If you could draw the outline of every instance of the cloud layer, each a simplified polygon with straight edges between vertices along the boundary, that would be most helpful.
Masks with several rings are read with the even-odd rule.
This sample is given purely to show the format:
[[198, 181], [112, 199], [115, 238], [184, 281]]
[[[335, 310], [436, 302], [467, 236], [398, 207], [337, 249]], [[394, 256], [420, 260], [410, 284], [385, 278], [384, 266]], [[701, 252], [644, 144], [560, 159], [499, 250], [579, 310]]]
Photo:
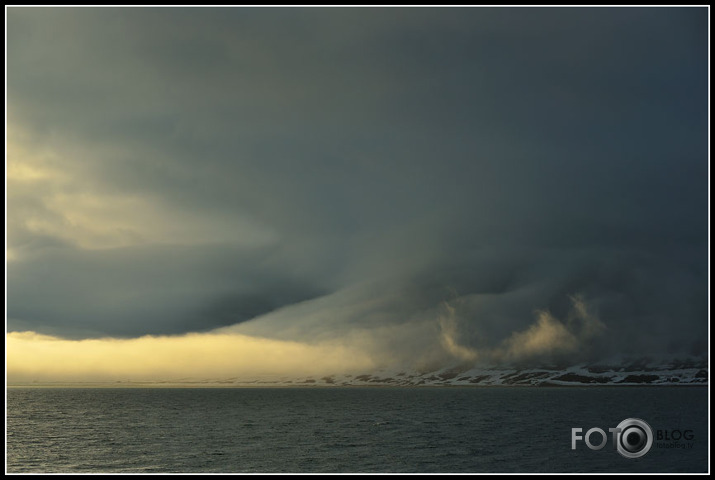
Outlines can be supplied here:
[[376, 362], [424, 364], [482, 359], [532, 361], [537, 358], [600, 356], [614, 353], [705, 352], [707, 348], [708, 162], [707, 8], [603, 9], [137, 9], [10, 8], [7, 21], [7, 277], [7, 328], [69, 339], [130, 338], [228, 331], [289, 342], [350, 342]]

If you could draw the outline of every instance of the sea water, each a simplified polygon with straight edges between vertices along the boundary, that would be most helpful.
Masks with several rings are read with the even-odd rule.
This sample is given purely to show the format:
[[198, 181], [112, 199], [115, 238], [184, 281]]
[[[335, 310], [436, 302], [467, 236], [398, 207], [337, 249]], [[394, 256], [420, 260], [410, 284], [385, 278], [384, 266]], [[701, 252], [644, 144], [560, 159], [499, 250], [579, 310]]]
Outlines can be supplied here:
[[[11, 388], [7, 389], [7, 472], [347, 472], [707, 472], [709, 467], [708, 387], [504, 387], [356, 388]], [[580, 436], [596, 426], [606, 432], [628, 418], [642, 418], [652, 427], [654, 441], [650, 450], [640, 458], [626, 458], [617, 452], [610, 438], [603, 448], [592, 451], [582, 439], [572, 449], [572, 428], [582, 428]], [[596, 432], [588, 438], [593, 446], [602, 443], [602, 437]]]

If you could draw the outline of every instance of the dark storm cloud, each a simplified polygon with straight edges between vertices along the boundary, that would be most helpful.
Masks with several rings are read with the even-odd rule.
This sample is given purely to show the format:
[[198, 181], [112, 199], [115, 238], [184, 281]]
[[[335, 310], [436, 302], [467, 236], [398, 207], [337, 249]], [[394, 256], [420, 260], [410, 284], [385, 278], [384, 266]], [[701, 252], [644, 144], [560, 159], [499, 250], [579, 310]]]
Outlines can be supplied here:
[[9, 264], [8, 275], [14, 279], [8, 286], [8, 297], [14, 300], [8, 307], [8, 329], [17, 330], [26, 327], [38, 328], [37, 323], [22, 319], [52, 319], [44, 325], [37, 321], [47, 332], [72, 337], [104, 335], [131, 336], [201, 331], [241, 322], [283, 306], [318, 296], [324, 293], [318, 286], [297, 278], [290, 278], [289, 272], [275, 272], [270, 264], [272, 251], [253, 251], [250, 258], [234, 248], [215, 246], [208, 247], [140, 247], [84, 252], [69, 248], [48, 250], [16, 267], [14, 263]]
[[[55, 165], [70, 177], [59, 187], [50, 180], [40, 193], [8, 183], [8, 215], [21, 211], [9, 225], [9, 247], [25, 253], [8, 268], [9, 329], [120, 335], [203, 330], [241, 321], [325, 293], [332, 294], [294, 307], [312, 312], [313, 320], [259, 318], [249, 327], [268, 335], [340, 336], [351, 329], [406, 324], [439, 314], [443, 300], [453, 302], [462, 342], [475, 347], [498, 343], [533, 323], [535, 310], [548, 310], [561, 319], [569, 316], [572, 295], [582, 295], [608, 329], [598, 340], [613, 349], [691, 349], [707, 330], [707, 11], [703, 9], [9, 9], [8, 14], [8, 122], [31, 144], [56, 152]], [[63, 226], [71, 216], [52, 195], [77, 193], [140, 197], [186, 222], [185, 238], [154, 235], [149, 225], [114, 243], [93, 231], [92, 241]], [[132, 238], [161, 238], [161, 244], [193, 245], [180, 251], [131, 245]], [[434, 339], [417, 328], [409, 345], [428, 344]], [[237, 245], [243, 235], [257, 239], [248, 247]], [[411, 349], [386, 339], [391, 351]], [[223, 246], [212, 251], [206, 240], [213, 237]], [[335, 314], [321, 316], [312, 310], [321, 306]], [[86, 250], [89, 244], [121, 250]], [[147, 254], [156, 258], [155, 268], [147, 266]]]

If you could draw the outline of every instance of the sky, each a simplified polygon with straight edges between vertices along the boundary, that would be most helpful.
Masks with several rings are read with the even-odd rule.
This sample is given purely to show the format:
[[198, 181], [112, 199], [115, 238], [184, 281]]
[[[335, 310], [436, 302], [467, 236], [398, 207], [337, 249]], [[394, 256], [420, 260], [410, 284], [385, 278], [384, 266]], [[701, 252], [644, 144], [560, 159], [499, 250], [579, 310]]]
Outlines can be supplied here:
[[708, 9], [692, 8], [9, 8], [7, 12], [6, 133], [6, 336], [8, 381], [152, 379], [335, 373], [382, 367], [429, 369], [456, 364], [536, 364], [593, 361], [627, 355], [707, 355], [709, 311]]

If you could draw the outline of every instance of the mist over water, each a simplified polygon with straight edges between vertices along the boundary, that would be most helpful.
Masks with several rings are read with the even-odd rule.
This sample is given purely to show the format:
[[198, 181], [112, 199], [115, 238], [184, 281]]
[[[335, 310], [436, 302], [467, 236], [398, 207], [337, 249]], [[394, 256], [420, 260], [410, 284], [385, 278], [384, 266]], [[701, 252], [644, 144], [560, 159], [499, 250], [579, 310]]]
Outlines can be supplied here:
[[[591, 388], [419, 388], [151, 389], [108, 389], [10, 388], [7, 392], [7, 472], [149, 473], [154, 472], [636, 472], [706, 472], [708, 467], [707, 389], [697, 387]], [[603, 450], [591, 451], [582, 442], [575, 451], [571, 449], [571, 428], [611, 428], [628, 417], [645, 419], [653, 429], [693, 430], [692, 449], [652, 448], [643, 458], [625, 459], [608, 444]]]

